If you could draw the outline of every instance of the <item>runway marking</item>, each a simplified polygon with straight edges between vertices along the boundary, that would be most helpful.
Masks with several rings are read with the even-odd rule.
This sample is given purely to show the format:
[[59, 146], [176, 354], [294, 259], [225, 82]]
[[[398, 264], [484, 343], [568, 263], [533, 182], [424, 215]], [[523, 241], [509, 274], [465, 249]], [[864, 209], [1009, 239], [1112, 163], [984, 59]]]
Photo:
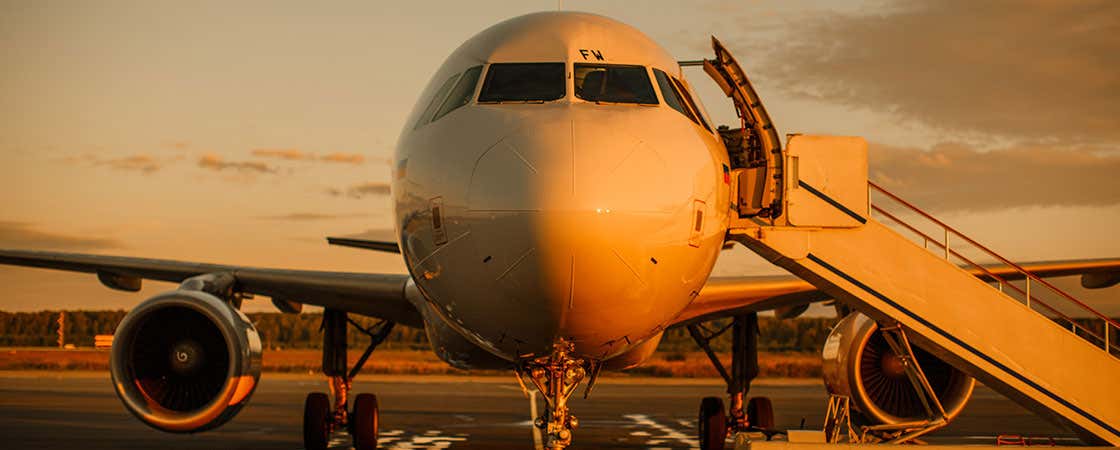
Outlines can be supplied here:
[[[379, 439], [379, 448], [396, 450], [417, 449], [429, 449], [433, 450], [450, 448], [454, 442], [466, 442], [468, 435], [464, 434], [448, 435], [442, 435], [442, 430], [427, 430], [421, 435], [414, 435], [408, 439], [404, 439], [402, 430], [393, 430], [382, 434], [382, 436], [386, 436], [393, 432], [393, 436], [386, 439]], [[394, 437], [401, 436], [401, 438]]]
[[699, 444], [698, 439], [694, 439], [689, 435], [665, 425], [659, 423], [648, 416], [643, 414], [631, 414], [622, 416], [630, 420], [633, 425], [651, 429], [655, 432], [651, 433], [640, 431], [630, 432], [633, 436], [647, 436], [652, 437], [645, 443], [648, 445], [647, 450], [659, 450], [671, 448], [669, 447], [661, 447], [665, 445], [682, 444], [687, 445], [689, 449], [695, 450], [699, 450]]
[[[440, 430], [427, 430], [421, 435], [406, 436], [405, 430], [385, 430], [379, 433], [378, 448], [392, 450], [438, 450], [450, 448], [455, 442], [466, 442], [468, 437], [466, 434], [442, 435]], [[340, 431], [332, 434], [327, 448], [337, 450], [352, 450], [352, 438], [346, 432]]]
[[535, 421], [538, 416], [538, 411], [536, 397], [537, 399], [537, 390], [531, 391], [529, 396], [530, 404], [530, 415], [531, 415], [529, 423], [532, 430], [532, 434], [535, 450], [543, 450], [543, 445], [542, 441], [541, 430], [535, 425]]
[[344, 447], [348, 448], [350, 447], [351, 439], [347, 433], [343, 432], [334, 432], [328, 442], [327, 447], [330, 448]]

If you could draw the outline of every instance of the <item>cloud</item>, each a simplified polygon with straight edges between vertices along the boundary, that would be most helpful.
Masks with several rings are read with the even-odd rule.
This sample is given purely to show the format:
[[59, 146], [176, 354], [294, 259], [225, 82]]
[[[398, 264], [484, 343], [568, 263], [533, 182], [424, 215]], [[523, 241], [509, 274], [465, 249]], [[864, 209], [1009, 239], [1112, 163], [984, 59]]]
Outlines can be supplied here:
[[280, 215], [260, 216], [256, 218], [261, 220], [282, 221], [312, 221], [329, 220], [367, 217], [370, 215], [361, 213], [345, 214], [333, 214], [315, 213], [301, 212], [299, 213], [292, 213]]
[[64, 159], [65, 162], [72, 163], [83, 163], [98, 166], [104, 166], [116, 169], [130, 171], [137, 171], [146, 174], [150, 174], [158, 171], [162, 169], [167, 161], [145, 153], [113, 158], [103, 158], [97, 155], [90, 153], [85, 153], [80, 155], [70, 156]]
[[160, 162], [150, 155], [140, 154], [111, 160], [103, 161], [104, 164], [117, 169], [126, 170], [136, 170], [145, 173], [152, 173], [160, 170], [162, 166]]
[[1120, 140], [1120, 9], [1120, 2], [1109, 0], [1062, 1], [1020, 0], [971, 1], [967, 0], [926, 0], [861, 16], [832, 13], [801, 21], [797, 34], [778, 45], [770, 55], [776, 59], [758, 69], [761, 74], [789, 93], [887, 113], [947, 131], [1034, 141], [1097, 143]]
[[198, 166], [202, 168], [217, 171], [232, 170], [240, 172], [255, 173], [275, 173], [276, 169], [262, 162], [248, 161], [225, 161], [220, 155], [209, 153], [200, 157], [198, 161]]
[[919, 207], [940, 211], [980, 211], [1035, 206], [1107, 206], [1120, 204], [1120, 154], [1101, 152], [1094, 148], [1084, 147], [1067, 148], [1048, 145], [1021, 145], [990, 151], [981, 151], [963, 144], [948, 143], [937, 145], [930, 149], [906, 148], [872, 144], [869, 150], [870, 179]]
[[361, 154], [351, 153], [339, 153], [337, 152], [324, 155], [320, 158], [321, 161], [330, 162], [352, 164], [358, 165], [365, 163], [365, 156]]
[[331, 188], [326, 191], [329, 195], [336, 196], [344, 196], [357, 199], [369, 196], [389, 195], [390, 191], [390, 185], [385, 182], [375, 182], [357, 183], [344, 189]]
[[307, 161], [319, 161], [331, 163], [341, 163], [359, 165], [364, 163], [366, 159], [364, 155], [356, 153], [335, 152], [320, 156], [314, 153], [306, 152], [296, 149], [255, 149], [251, 151], [253, 156], [288, 160]]
[[303, 160], [314, 159], [314, 155], [308, 154], [296, 149], [255, 149], [251, 152], [253, 156], [275, 158], [290, 160]]
[[29, 223], [12, 221], [0, 221], [0, 247], [36, 248], [41, 249], [76, 250], [87, 250], [117, 248], [123, 247], [122, 243], [114, 239], [108, 238], [62, 234], [41, 230]]

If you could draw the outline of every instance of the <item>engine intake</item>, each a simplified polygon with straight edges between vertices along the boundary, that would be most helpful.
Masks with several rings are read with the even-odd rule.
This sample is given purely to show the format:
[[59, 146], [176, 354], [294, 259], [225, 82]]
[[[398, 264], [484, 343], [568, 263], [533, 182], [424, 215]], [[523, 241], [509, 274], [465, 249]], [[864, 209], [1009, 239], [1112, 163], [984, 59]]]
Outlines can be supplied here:
[[[859, 313], [852, 313], [841, 320], [829, 335], [823, 350], [823, 373], [826, 387], [831, 394], [848, 396], [864, 418], [876, 424], [896, 424], [928, 419], [926, 412], [905, 373], [901, 360], [895, 355], [878, 329], [877, 322]], [[959, 415], [972, 395], [976, 380], [919, 347], [912, 347], [915, 356], [950, 420]]]
[[245, 315], [218, 298], [205, 292], [180, 289], [158, 295], [138, 305], [118, 324], [111, 353], [110, 369], [116, 392], [128, 410], [148, 426], [168, 432], [198, 432], [218, 427], [233, 417], [248, 401], [257, 384], [261, 366], [261, 343], [257, 331]]

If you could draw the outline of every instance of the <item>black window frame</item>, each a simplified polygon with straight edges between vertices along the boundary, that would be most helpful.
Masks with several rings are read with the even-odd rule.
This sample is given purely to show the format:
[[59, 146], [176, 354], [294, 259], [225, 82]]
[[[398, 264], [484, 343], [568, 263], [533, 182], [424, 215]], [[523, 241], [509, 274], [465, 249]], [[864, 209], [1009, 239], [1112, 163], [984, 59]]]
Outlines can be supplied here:
[[431, 122], [431, 118], [442, 104], [444, 99], [450, 94], [462, 73], [456, 73], [443, 82], [434, 94], [428, 105], [427, 105], [414, 126], [414, 130]]
[[[583, 63], [573, 63], [573, 94], [575, 97], [585, 101], [598, 103], [627, 104], [647, 106], [655, 106], [660, 104], [655, 88], [647, 67], [639, 65], [621, 64]], [[581, 96], [579, 90], [575, 88], [575, 74], [580, 68], [603, 69], [607, 69], [607, 75], [603, 85], [604, 89], [607, 85], [611, 69], [639, 69], [644, 76], [649, 96], [650, 102], [632, 101], [627, 101], [614, 98], [606, 98], [590, 99]]]
[[[473, 99], [476, 91], [483, 67], [481, 64], [467, 69], [460, 75], [453, 88], [447, 94], [431, 118], [431, 122], [434, 122], [457, 109], [470, 103]], [[469, 86], [465, 84], [469, 82]]]
[[[527, 62], [523, 63], [490, 63], [486, 69], [486, 74], [477, 98], [477, 102], [481, 104], [522, 103], [541, 103], [554, 101], [563, 99], [567, 94], [567, 64], [564, 62]], [[492, 86], [497, 68], [498, 69], [516, 66], [548, 66], [559, 67], [559, 91], [551, 92], [549, 96], [535, 97], [507, 98], [489, 97], [492, 93], [487, 92]]]
[[712, 130], [695, 101], [692, 97], [684, 83], [675, 77], [670, 77], [678, 87], [681, 94], [682, 94], [698, 120], [702, 127], [711, 132]]
[[[682, 96], [671, 75], [659, 69], [654, 68], [654, 78], [662, 95], [666, 105], [679, 112], [690, 120], [699, 125], [699, 123], [687, 102]], [[669, 99], [670, 95], [674, 98], [671, 102]]]

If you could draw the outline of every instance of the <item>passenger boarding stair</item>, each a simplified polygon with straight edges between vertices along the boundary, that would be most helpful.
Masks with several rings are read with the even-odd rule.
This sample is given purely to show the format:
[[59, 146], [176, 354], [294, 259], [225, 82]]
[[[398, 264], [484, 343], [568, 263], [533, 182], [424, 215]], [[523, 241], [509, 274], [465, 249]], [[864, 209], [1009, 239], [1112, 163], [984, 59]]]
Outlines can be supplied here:
[[[1120, 326], [1079, 301], [878, 186], [867, 181], [866, 144], [862, 139], [798, 135], [791, 137], [782, 158], [782, 213], [775, 217], [734, 217], [727, 236], [807, 281], [839, 301], [887, 325], [900, 324], [911, 340], [991, 387], [1045, 417], [1071, 428], [1090, 442], [1120, 446], [1120, 351], [1114, 345]], [[1001, 277], [973, 261], [983, 257], [1019, 270]], [[750, 193], [739, 193], [739, 198], [750, 198]], [[871, 196], [884, 202], [870, 203]]]

